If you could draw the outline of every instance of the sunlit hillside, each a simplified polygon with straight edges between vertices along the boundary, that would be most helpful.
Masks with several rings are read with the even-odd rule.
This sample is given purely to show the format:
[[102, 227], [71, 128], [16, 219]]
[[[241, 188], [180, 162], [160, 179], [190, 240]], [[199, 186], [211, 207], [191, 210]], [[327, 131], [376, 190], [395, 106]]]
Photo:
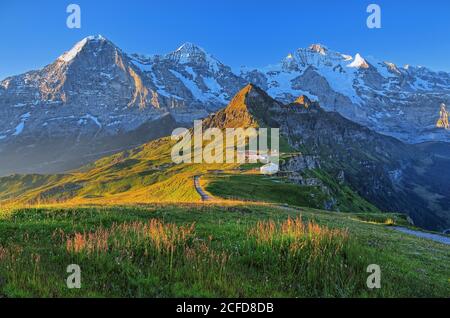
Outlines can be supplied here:
[[[0, 297], [325, 297], [450, 297], [448, 278], [450, 260], [447, 246], [442, 244], [397, 232], [391, 225], [407, 225], [402, 216], [364, 213], [335, 213], [305, 208], [293, 208], [264, 205], [236, 205], [210, 204], [165, 204], [106, 207], [39, 208], [17, 209], [0, 216]], [[66, 285], [66, 267], [70, 264], [80, 264], [82, 273], [82, 289], [68, 289]], [[367, 289], [367, 268], [368, 264], [380, 264], [382, 272], [381, 289]]]

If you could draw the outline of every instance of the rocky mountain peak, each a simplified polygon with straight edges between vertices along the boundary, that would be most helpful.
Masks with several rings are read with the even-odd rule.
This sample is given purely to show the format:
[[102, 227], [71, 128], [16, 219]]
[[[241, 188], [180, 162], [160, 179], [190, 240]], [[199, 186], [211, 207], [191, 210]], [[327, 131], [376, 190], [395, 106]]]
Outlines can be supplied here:
[[400, 71], [398, 66], [394, 63], [386, 61], [384, 63], [390, 71], [396, 74], [397, 75], [401, 75], [401, 71]]
[[291, 72], [292, 71], [297, 71], [299, 70], [299, 66], [296, 57], [291, 53], [290, 53], [282, 60], [281, 65], [282, 63], [282, 69], [285, 71]]
[[211, 57], [204, 49], [190, 42], [186, 42], [174, 51], [166, 55], [166, 57], [175, 62], [182, 64], [192, 63], [194, 62], [205, 61]]
[[225, 109], [223, 109], [208, 118], [205, 122], [205, 126], [209, 127], [226, 128], [244, 128], [264, 126], [271, 123], [273, 120], [271, 115], [269, 114], [272, 109], [281, 109], [279, 103], [274, 100], [260, 88], [252, 84], [248, 84], [237, 93]]
[[254, 89], [253, 85], [249, 84], [239, 91], [234, 97], [228, 105], [228, 106], [214, 114], [210, 115], [209, 117], [204, 120], [203, 124], [205, 128], [217, 128], [221, 129], [230, 128], [240, 128], [257, 127], [258, 123], [251, 113], [248, 107], [246, 100], [249, 93]]
[[437, 128], [441, 128], [448, 129], [450, 128], [449, 121], [448, 116], [449, 118], [449, 114], [446, 110], [446, 106], [443, 102], [440, 107], [440, 117], [437, 122], [436, 125]]
[[307, 96], [303, 95], [302, 95], [296, 99], [294, 103], [294, 104], [298, 104], [304, 106], [305, 108], [309, 108], [312, 102], [311, 101]]
[[290, 109], [296, 113], [316, 113], [320, 112], [322, 113], [323, 111], [321, 107], [318, 102], [314, 102], [309, 99], [306, 95], [301, 95], [292, 103], [286, 106]]
[[70, 63], [78, 56], [83, 52], [89, 52], [96, 55], [106, 47], [112, 48], [118, 50], [118, 48], [111, 42], [107, 39], [101, 35], [96, 35], [94, 36], [89, 36], [76, 43], [71, 49], [60, 56], [58, 60], [66, 63]]
[[321, 44], [313, 44], [309, 46], [309, 50], [322, 55], [326, 55], [328, 50], [329, 49], [325, 46]]
[[299, 48], [293, 53], [288, 54], [281, 62], [281, 68], [283, 71], [291, 73], [296, 72], [302, 72], [310, 66], [313, 66], [320, 69], [327, 68], [334, 71], [338, 68], [342, 69], [346, 65], [354, 59], [351, 56], [342, 54], [341, 53], [329, 50], [326, 46], [319, 44], [314, 44], [306, 48]]
[[369, 67], [369, 65], [365, 59], [358, 53], [355, 56], [354, 60], [347, 66], [350, 67], [362, 69], [368, 69]]
[[176, 52], [180, 52], [184, 54], [188, 54], [192, 53], [201, 52], [201, 53], [206, 54], [206, 51], [200, 47], [190, 42], [184, 42], [176, 51]]
[[75, 104], [79, 107], [84, 106], [90, 108], [86, 103], [93, 105], [113, 105], [127, 100], [127, 106], [137, 106], [141, 109], [149, 105], [159, 108], [159, 102], [149, 87], [146, 86], [141, 70], [134, 66], [129, 57], [113, 43], [101, 35], [87, 37], [75, 44], [73, 48], [62, 55], [52, 64], [39, 71], [40, 75], [36, 84], [43, 102], [61, 102], [65, 104]]
[[226, 108], [228, 111], [237, 110], [247, 109], [247, 98], [250, 93], [255, 96], [261, 94], [262, 90], [261, 90], [254, 85], [252, 84], [248, 84], [237, 93], [233, 98]]
[[292, 59], [289, 62], [290, 66], [295, 65], [297, 66], [289, 70], [301, 71], [309, 66], [313, 66], [317, 68], [332, 68], [340, 64], [344, 64], [349, 61], [349, 57], [334, 51], [329, 50], [328, 48], [323, 45], [319, 44], [314, 44], [306, 48], [300, 48], [296, 50], [294, 54], [291, 55]]

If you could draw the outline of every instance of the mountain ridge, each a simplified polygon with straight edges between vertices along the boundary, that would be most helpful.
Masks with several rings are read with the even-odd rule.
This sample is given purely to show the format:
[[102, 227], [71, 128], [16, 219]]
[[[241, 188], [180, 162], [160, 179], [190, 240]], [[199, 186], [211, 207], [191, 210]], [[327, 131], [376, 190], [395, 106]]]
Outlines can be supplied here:
[[[390, 63], [381, 64], [370, 59], [358, 58], [362, 64], [367, 63], [368, 68], [349, 67], [354, 61], [353, 57], [332, 51], [322, 45], [317, 44], [305, 49], [299, 49], [277, 65], [266, 68], [247, 70], [237, 74], [230, 68], [196, 45], [188, 43], [165, 55], [141, 56], [124, 52], [112, 42], [103, 36], [90, 36], [80, 41], [70, 50], [62, 54], [52, 63], [42, 69], [7, 78], [0, 82], [0, 165], [0, 175], [24, 171], [20, 163], [25, 155], [31, 158], [26, 164], [40, 172], [60, 172], [77, 167], [71, 164], [51, 168], [51, 163], [56, 160], [51, 155], [51, 147], [46, 148], [47, 157], [38, 150], [42, 143], [51, 144], [61, 140], [77, 146], [81, 155], [96, 159], [95, 152], [90, 150], [99, 139], [106, 145], [111, 144], [110, 151], [118, 148], [114, 140], [123, 135], [132, 135], [139, 127], [158, 120], [168, 112], [179, 126], [189, 126], [196, 119], [204, 118], [224, 107], [241, 88], [251, 82], [282, 103], [291, 103], [299, 96], [304, 95], [319, 102], [324, 110], [338, 112], [347, 118], [380, 133], [387, 134], [408, 142], [439, 141], [450, 142], [449, 131], [436, 127], [440, 103], [448, 102], [450, 94], [450, 73], [429, 71], [425, 68], [407, 67], [401, 69]], [[123, 144], [119, 148], [125, 149], [129, 145]], [[47, 166], [43, 171], [39, 166]]]
[[[386, 135], [390, 135], [409, 143], [437, 140], [449, 142], [450, 136], [443, 130], [435, 129], [435, 122], [439, 112], [439, 104], [449, 99], [450, 89], [450, 74], [445, 72], [434, 72], [426, 68], [406, 66], [402, 69], [392, 63], [379, 61], [373, 58], [364, 58], [357, 53], [355, 57], [330, 50], [322, 45], [313, 45], [305, 49], [301, 48], [290, 54], [279, 63], [260, 68], [243, 68], [240, 75], [265, 90], [273, 97], [285, 103], [290, 103], [300, 95], [306, 95], [312, 99], [319, 101], [325, 110], [338, 112], [345, 117]], [[424, 109], [428, 112], [424, 116]]]

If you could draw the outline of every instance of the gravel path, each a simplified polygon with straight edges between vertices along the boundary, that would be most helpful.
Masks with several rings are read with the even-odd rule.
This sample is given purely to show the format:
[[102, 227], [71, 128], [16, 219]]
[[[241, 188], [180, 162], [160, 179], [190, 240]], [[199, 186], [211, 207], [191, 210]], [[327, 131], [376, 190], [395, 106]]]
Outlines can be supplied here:
[[198, 192], [202, 199], [202, 201], [210, 201], [214, 199], [206, 193], [203, 189], [200, 184], [200, 177], [202, 176], [195, 176], [194, 179], [194, 185], [197, 192]]
[[421, 238], [423, 238], [431, 240], [442, 243], [448, 245], [450, 245], [450, 237], [445, 236], [441, 235], [424, 232], [413, 230], [407, 228], [401, 227], [393, 227], [395, 230]]

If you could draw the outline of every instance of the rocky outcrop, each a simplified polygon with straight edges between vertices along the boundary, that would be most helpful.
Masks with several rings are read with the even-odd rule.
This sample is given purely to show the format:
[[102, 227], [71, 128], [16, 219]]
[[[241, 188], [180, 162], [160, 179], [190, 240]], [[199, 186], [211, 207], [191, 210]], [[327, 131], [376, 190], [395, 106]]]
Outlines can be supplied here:
[[441, 104], [440, 113], [440, 117], [437, 122], [436, 125], [437, 128], [441, 128], [448, 129], [450, 128], [449, 121], [448, 116], [449, 118], [449, 115], [447, 111], [446, 112], [445, 104]]
[[300, 155], [286, 159], [284, 164], [281, 165], [281, 169], [284, 171], [303, 171], [308, 170], [319, 169], [320, 167], [320, 163], [319, 158], [318, 156], [306, 155]]
[[[161, 137], [161, 133], [170, 134], [175, 124], [171, 124], [163, 129], [155, 123], [155, 129], [160, 129], [160, 134], [155, 131], [137, 136], [144, 126], [151, 130], [148, 123], [161, 122], [168, 112], [178, 126], [190, 125], [193, 120], [207, 116], [211, 111], [220, 108], [245, 84], [244, 80], [232, 73], [230, 68], [224, 65], [200, 48], [191, 44], [186, 44], [170, 54], [147, 58], [135, 55], [128, 55], [110, 41], [102, 36], [91, 36], [82, 40], [43, 69], [8, 78], [0, 82], [0, 175], [16, 172], [58, 172], [77, 167], [86, 162], [85, 157], [94, 160], [100, 155], [128, 148], [149, 140], [142, 138]], [[64, 164], [63, 160], [71, 161]]]

